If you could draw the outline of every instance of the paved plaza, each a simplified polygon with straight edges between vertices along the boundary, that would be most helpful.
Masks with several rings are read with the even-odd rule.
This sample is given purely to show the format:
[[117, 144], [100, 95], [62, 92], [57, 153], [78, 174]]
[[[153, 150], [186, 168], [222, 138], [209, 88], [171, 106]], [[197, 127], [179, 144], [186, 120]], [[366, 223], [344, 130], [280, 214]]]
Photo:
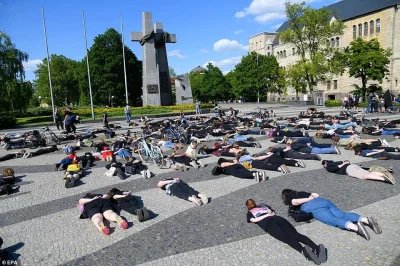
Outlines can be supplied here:
[[[380, 182], [366, 181], [330, 173], [323, 169], [320, 161], [305, 161], [307, 168], [291, 168], [291, 173], [286, 175], [276, 172], [269, 172], [270, 180], [261, 183], [224, 175], [214, 176], [210, 173], [218, 158], [213, 156], [202, 159], [208, 167], [181, 172], [149, 166], [156, 175], [150, 179], [144, 179], [136, 174], [124, 180], [105, 176], [104, 162], [98, 162], [82, 180], [83, 184], [70, 189], [65, 188], [61, 172], [54, 172], [52, 165], [66, 156], [60, 151], [28, 159], [14, 159], [0, 163], [0, 169], [12, 166], [20, 180], [18, 193], [0, 197], [0, 235], [5, 241], [4, 246], [13, 253], [11, 257], [26, 265], [203, 265], [314, 265], [300, 254], [286, 245], [272, 238], [256, 225], [247, 223], [245, 201], [249, 198], [271, 205], [279, 215], [288, 219], [299, 232], [308, 236], [317, 243], [322, 243], [328, 248], [328, 261], [323, 265], [400, 265], [400, 188], [398, 183], [394, 186]], [[368, 241], [355, 234], [328, 226], [314, 220], [310, 223], [297, 223], [287, 216], [287, 207], [281, 202], [280, 193], [285, 188], [318, 193], [346, 211], [353, 211], [362, 215], [376, 217], [384, 232], [378, 236], [369, 230], [372, 240]], [[79, 220], [80, 210], [76, 205], [81, 197], [88, 192], [105, 193], [113, 187], [132, 192], [142, 200], [154, 218], [140, 224], [135, 216], [122, 212], [130, 226], [126, 231], [111, 223], [112, 233], [108, 237], [99, 233], [89, 220]], [[168, 177], [179, 177], [197, 190], [206, 194], [211, 200], [210, 204], [199, 207], [193, 204], [168, 195], [156, 187], [158, 180]], [[376, 164], [386, 167], [392, 166], [396, 177], [400, 170], [400, 164], [395, 161], [377, 161], [355, 155], [349, 151], [341, 149], [342, 155], [321, 155], [322, 159], [339, 160], [349, 160], [353, 163], [368, 165]], [[280, 107], [275, 109], [277, 116], [295, 116], [308, 107]], [[263, 148], [247, 148], [251, 154], [275, 145], [264, 136], [256, 136]], [[99, 123], [78, 125], [78, 130], [100, 127]], [[317, 108], [338, 115], [339, 108]], [[400, 146], [400, 141], [390, 138], [391, 146]], [[93, 150], [84, 147], [78, 154]], [[1, 148], [0, 157], [8, 152]], [[387, 119], [396, 118], [390, 115]]]

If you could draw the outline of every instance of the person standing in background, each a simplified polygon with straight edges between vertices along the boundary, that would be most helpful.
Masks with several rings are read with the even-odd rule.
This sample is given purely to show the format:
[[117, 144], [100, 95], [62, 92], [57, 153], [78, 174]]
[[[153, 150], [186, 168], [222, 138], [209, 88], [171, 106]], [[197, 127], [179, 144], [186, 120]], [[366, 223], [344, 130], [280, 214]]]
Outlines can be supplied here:
[[200, 114], [200, 110], [201, 112], [200, 107], [200, 103], [201, 103], [199, 99], [197, 99], [196, 102], [196, 107], [195, 105], [196, 109], [196, 116], [197, 118]]
[[54, 114], [54, 118], [57, 129], [60, 130], [61, 127], [61, 130], [64, 130], [64, 124], [60, 109], [58, 108], [60, 107], [56, 106]]
[[128, 103], [124, 109], [124, 110], [126, 117], [126, 122], [129, 123], [130, 123], [131, 117], [131, 109]]

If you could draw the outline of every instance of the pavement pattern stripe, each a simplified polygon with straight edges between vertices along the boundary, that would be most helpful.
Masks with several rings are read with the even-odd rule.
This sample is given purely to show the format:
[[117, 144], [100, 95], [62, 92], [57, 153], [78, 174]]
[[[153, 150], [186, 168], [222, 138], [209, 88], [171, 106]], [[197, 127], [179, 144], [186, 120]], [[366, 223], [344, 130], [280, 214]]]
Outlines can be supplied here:
[[[371, 236], [371, 240], [367, 241], [349, 232], [325, 225], [319, 222], [313, 222], [309, 224], [301, 224], [297, 226], [297, 230], [301, 233], [309, 237], [318, 244], [323, 243], [328, 250], [328, 261], [322, 265], [330, 266], [343, 265], [380, 265], [390, 266], [399, 265], [400, 261], [396, 254], [400, 254], [400, 247], [397, 240], [400, 236], [400, 208], [392, 208], [397, 205], [400, 199], [400, 195], [398, 195], [354, 210], [354, 212], [371, 215], [377, 218], [383, 230], [382, 235], [375, 235], [371, 230], [367, 229]], [[262, 233], [261, 235], [230, 243], [171, 256], [141, 264], [141, 266], [170, 265], [209, 265], [229, 266], [234, 265], [291, 265], [295, 266], [314, 265], [310, 262], [306, 262], [305, 258], [287, 245], [273, 238], [266, 233]], [[254, 225], [248, 225], [249, 229], [258, 230], [258, 226]]]
[[[214, 200], [208, 205], [201, 208], [193, 208], [166, 219], [145, 229], [131, 237], [126, 238], [102, 250], [66, 263], [65, 265], [111, 265], [115, 264], [122, 265], [134, 265], [190, 251], [217, 246], [265, 234], [263, 230], [250, 226], [246, 223], [246, 209], [244, 205], [246, 199], [253, 198], [258, 202], [266, 202], [276, 209], [277, 213], [285, 216], [287, 209], [283, 204], [279, 194], [283, 188], [290, 188], [302, 191], [317, 192], [323, 197], [332, 200], [337, 206], [346, 211], [351, 210], [398, 195], [400, 191], [400, 187], [377, 182], [360, 180], [348, 177], [331, 174], [327, 174], [325, 170], [321, 169], [308, 172], [302, 172], [279, 178], [275, 178], [267, 182], [244, 188]], [[355, 234], [347, 236], [356, 239], [361, 238]], [[386, 166], [389, 162], [382, 162], [381, 166]], [[399, 166], [395, 166], [396, 172], [400, 170]], [[176, 221], [186, 221], [178, 223]]]
[[[57, 265], [68, 261], [100, 250], [106, 246], [115, 244], [122, 239], [132, 236], [141, 231], [158, 223], [162, 222], [162, 220], [192, 208], [197, 211], [205, 207], [199, 207], [190, 202], [181, 200], [167, 195], [163, 190], [154, 188], [134, 194], [139, 196], [149, 210], [155, 213], [155, 218], [143, 223], [139, 223], [134, 215], [128, 214], [122, 211], [122, 216], [126, 217], [131, 226], [128, 230], [122, 230], [118, 226], [110, 236], [104, 236], [98, 232], [88, 219], [84, 220], [77, 219], [80, 214], [79, 210], [75, 205], [75, 208], [39, 217], [0, 228], [0, 235], [5, 239], [17, 239], [25, 244], [18, 252], [22, 253], [21, 262], [31, 265]], [[253, 180], [233, 179], [229, 176], [215, 180], [210, 180], [196, 183], [192, 186], [200, 192], [205, 191], [212, 197], [212, 201], [224, 195], [247, 186], [257, 185]], [[76, 205], [78, 199], [76, 197], [75, 202]], [[181, 225], [174, 225], [178, 228]], [[113, 229], [116, 225], [112, 224]]]

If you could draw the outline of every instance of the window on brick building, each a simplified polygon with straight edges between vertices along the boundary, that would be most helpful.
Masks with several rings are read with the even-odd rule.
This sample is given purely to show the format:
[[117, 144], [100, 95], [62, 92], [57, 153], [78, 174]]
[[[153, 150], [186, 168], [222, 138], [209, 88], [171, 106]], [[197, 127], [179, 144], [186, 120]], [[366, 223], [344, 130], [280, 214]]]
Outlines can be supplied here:
[[357, 35], [357, 26], [355, 25], [353, 25], [353, 39], [356, 39]]
[[331, 81], [327, 81], [327, 90], [330, 90], [331, 88]]
[[377, 19], [376, 22], [376, 33], [380, 33], [381, 26], [380, 19]]
[[359, 24], [358, 27], [358, 36], [362, 37], [360, 36], [362, 36], [362, 31], [363, 29], [362, 24]]
[[334, 80], [334, 84], [333, 89], [336, 90], [338, 89], [338, 81], [336, 80]]
[[368, 24], [366, 21], [364, 24], [364, 36], [367, 36], [368, 34]]
[[283, 58], [286, 58], [286, 50], [284, 50], [283, 53]]
[[338, 36], [336, 39], [336, 47], [339, 47], [340, 45], [340, 39]]
[[372, 19], [370, 22], [370, 33], [371, 35], [374, 34], [374, 22]]
[[335, 45], [335, 41], [332, 37], [331, 42], [331, 47], [334, 47]]

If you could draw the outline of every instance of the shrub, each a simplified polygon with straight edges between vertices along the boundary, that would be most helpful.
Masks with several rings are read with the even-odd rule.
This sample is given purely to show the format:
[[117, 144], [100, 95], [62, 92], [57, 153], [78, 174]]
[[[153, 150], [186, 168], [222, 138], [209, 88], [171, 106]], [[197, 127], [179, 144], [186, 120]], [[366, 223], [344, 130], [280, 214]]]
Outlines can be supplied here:
[[325, 102], [325, 106], [328, 107], [335, 107], [342, 106], [342, 101], [338, 100], [326, 100]]
[[3, 129], [12, 127], [16, 125], [16, 119], [15, 115], [11, 112], [8, 113], [6, 112], [2, 113], [0, 113], [0, 129]]

